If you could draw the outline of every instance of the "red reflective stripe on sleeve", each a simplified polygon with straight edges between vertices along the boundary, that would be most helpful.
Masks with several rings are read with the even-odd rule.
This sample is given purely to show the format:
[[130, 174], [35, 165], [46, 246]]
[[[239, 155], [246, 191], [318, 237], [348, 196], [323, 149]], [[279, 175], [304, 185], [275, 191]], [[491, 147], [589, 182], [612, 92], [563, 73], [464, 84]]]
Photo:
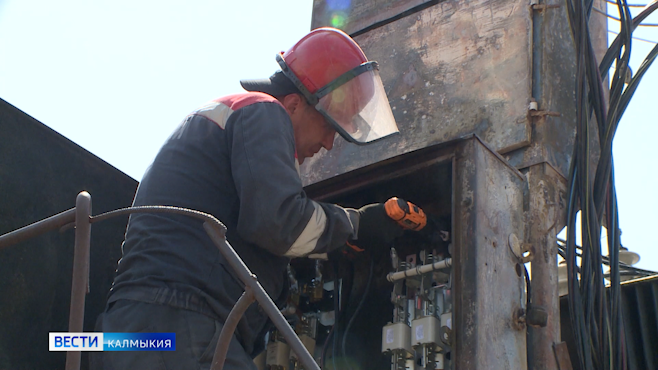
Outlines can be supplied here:
[[215, 100], [215, 101], [226, 105], [234, 111], [246, 106], [257, 103], [264, 102], [270, 102], [278, 104], [283, 107], [283, 105], [275, 98], [267, 94], [258, 92], [248, 92], [239, 94], [229, 95]]

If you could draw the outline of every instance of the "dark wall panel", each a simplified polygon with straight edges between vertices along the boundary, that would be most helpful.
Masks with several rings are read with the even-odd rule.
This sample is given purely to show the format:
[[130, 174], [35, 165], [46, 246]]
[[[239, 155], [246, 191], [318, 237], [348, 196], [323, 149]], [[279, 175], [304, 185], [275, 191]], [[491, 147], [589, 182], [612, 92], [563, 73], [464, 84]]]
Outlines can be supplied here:
[[[658, 369], [658, 277], [652, 276], [622, 283], [621, 291], [622, 299], [621, 305], [626, 345], [626, 355], [625, 360], [630, 370]], [[580, 370], [575, 344], [574, 334], [569, 316], [568, 295], [560, 298], [560, 308], [562, 340], [567, 343], [574, 370]]]
[[[86, 189], [92, 196], [92, 208], [94, 214], [130, 205], [137, 185], [136, 181], [0, 98], [0, 235], [74, 207], [76, 195]], [[73, 256], [74, 233], [71, 229], [63, 232], [55, 231], [0, 250], [0, 369], [64, 369], [65, 352], [48, 352], [48, 331], [67, 331]], [[90, 273], [90, 292], [87, 296], [84, 331], [92, 331], [96, 317], [105, 305], [106, 295], [113, 279], [127, 220], [125, 216], [95, 224], [92, 229]], [[83, 369], [87, 365], [83, 356]]]

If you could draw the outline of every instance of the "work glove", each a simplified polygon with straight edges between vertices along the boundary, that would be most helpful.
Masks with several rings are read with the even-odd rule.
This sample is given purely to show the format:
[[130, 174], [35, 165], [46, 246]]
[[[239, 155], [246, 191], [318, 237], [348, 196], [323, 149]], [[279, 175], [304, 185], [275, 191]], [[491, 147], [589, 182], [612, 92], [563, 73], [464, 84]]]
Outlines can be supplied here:
[[392, 218], [388, 216], [383, 203], [375, 203], [363, 207], [358, 210], [359, 216], [359, 226], [357, 232], [357, 239], [349, 240], [347, 244], [353, 249], [371, 250], [378, 249], [388, 250], [395, 238], [402, 236], [404, 231]]

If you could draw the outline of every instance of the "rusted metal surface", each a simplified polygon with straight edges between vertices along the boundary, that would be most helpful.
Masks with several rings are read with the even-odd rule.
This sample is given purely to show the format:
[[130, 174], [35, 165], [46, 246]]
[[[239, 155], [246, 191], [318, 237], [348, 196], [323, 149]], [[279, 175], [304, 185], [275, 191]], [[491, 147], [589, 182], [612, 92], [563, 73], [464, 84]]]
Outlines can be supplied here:
[[371, 27], [396, 18], [422, 6], [438, 3], [438, 0], [349, 0], [337, 1], [315, 0], [314, 2], [312, 22], [311, 28], [313, 29], [324, 26], [330, 26], [339, 28], [351, 35], [362, 31]]
[[509, 235], [514, 233], [523, 241], [525, 220], [523, 213], [525, 178], [517, 171], [511, 168], [476, 138], [465, 142], [457, 149], [455, 178], [453, 187], [455, 200], [453, 255], [454, 266], [454, 324], [455, 342], [452, 356], [455, 368], [462, 370], [469, 369], [527, 369], [526, 334], [523, 324], [520, 331], [513, 328], [519, 323], [515, 316], [525, 306], [524, 277], [517, 267], [520, 261], [507, 246]]
[[[547, 161], [564, 176], [568, 176], [575, 137], [576, 114], [575, 95], [576, 55], [571, 31], [563, 0], [547, 0], [544, 4], [550, 7], [541, 11], [535, 11], [533, 18], [533, 80], [532, 97], [537, 100], [539, 110], [558, 114], [541, 115], [532, 118], [532, 145], [505, 154], [506, 159], [517, 168], [524, 168]], [[601, 58], [607, 48], [607, 21], [604, 15], [592, 12], [590, 23], [590, 32], [597, 57]], [[594, 6], [604, 10], [606, 5], [604, 0], [595, 0]], [[598, 148], [598, 135], [592, 135], [593, 139], [591, 148]], [[592, 156], [593, 169], [595, 168], [598, 154]], [[597, 131], [595, 122], [591, 126], [592, 133]]]
[[304, 184], [310, 184], [367, 165], [430, 145], [449, 141], [467, 134], [475, 133], [496, 150], [502, 152], [528, 145], [530, 140], [530, 128], [528, 118], [528, 105], [531, 97], [530, 54], [530, 8], [525, 0], [503, 1], [496, 0], [467, 2], [452, 0], [437, 4], [356, 37], [369, 59], [378, 61], [381, 67], [381, 75], [401, 134], [367, 146], [359, 147], [337, 139], [331, 152], [323, 151], [303, 164], [302, 173]]
[[[95, 195], [94, 209], [100, 212], [131, 204], [137, 182], [6, 102], [0, 99], [0, 235], [67, 210], [66, 215], [72, 215], [70, 210], [75, 203], [75, 195], [85, 190]], [[64, 369], [66, 352], [47, 352], [48, 332], [67, 332], [71, 293], [74, 247], [74, 233], [72, 229], [61, 233], [55, 230], [61, 226], [58, 222], [51, 225], [54, 231], [26, 240], [0, 250], [0, 365], [0, 369]], [[94, 229], [91, 241], [95, 251], [90, 255], [90, 292], [86, 297], [84, 331], [93, 331], [97, 315], [104, 309], [108, 290], [112, 284], [128, 217], [124, 216], [106, 222]], [[87, 353], [82, 353], [81, 368], [87, 369]], [[74, 219], [67, 218], [61, 222], [65, 225]]]
[[528, 202], [527, 239], [533, 253], [533, 258], [531, 262], [531, 276], [532, 306], [544, 309], [548, 314], [547, 326], [543, 327], [528, 327], [528, 368], [539, 370], [558, 370], [558, 365], [553, 349], [554, 343], [560, 342], [560, 332], [557, 257], [557, 234], [565, 224], [567, 188], [566, 179], [547, 163], [542, 163], [530, 167], [526, 174], [528, 181]]
[[555, 360], [557, 364], [557, 370], [573, 370], [566, 342], [560, 342], [554, 344], [553, 348], [555, 355]]
[[[459, 139], [454, 141], [416, 151], [349, 172], [305, 187], [305, 191], [309, 197], [322, 201], [328, 201], [352, 192], [361, 190], [365, 187], [372, 186], [411, 174], [425, 171], [429, 167], [444, 162], [450, 161], [453, 154], [451, 146], [463, 139]], [[449, 188], [448, 183], [440, 188]]]
[[[73, 271], [71, 293], [71, 303], [69, 313], [69, 332], [75, 333], [83, 332], [85, 300], [89, 285], [89, 266], [90, 250], [91, 228], [90, 220], [91, 212], [91, 198], [88, 192], [82, 192], [76, 197], [75, 238], [74, 248]], [[79, 370], [81, 363], [81, 351], [68, 351], [66, 357], [66, 370]]]

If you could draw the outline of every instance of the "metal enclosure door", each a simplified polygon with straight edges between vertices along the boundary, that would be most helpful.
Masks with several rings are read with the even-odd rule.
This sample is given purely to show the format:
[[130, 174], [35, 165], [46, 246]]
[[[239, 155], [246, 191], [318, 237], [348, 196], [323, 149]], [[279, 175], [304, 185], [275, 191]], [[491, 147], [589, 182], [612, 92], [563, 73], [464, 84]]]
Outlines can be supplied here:
[[525, 307], [525, 286], [523, 266], [509, 246], [513, 233], [518, 241], [524, 241], [524, 192], [526, 185], [524, 176], [476, 138], [464, 142], [456, 149], [453, 182], [453, 228], [454, 292], [454, 329], [453, 360], [458, 370], [511, 369], [527, 369], [526, 336], [526, 326], [518, 323], [519, 310]]

